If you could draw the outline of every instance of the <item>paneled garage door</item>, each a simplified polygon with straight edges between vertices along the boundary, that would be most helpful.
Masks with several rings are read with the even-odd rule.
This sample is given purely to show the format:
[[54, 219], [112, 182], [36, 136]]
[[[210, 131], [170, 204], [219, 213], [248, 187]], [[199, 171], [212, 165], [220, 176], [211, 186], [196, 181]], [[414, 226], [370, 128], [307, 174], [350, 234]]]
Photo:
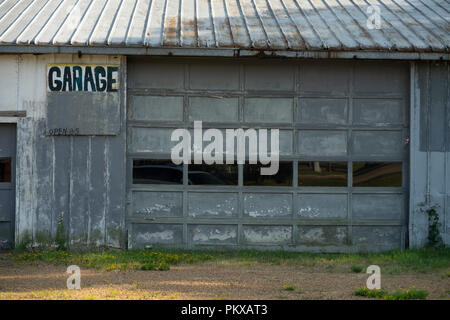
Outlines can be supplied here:
[[[407, 220], [408, 174], [409, 65], [404, 63], [341, 61], [205, 60], [189, 60], [128, 58], [128, 242], [130, 248], [158, 246], [189, 247], [267, 247], [314, 251], [373, 251], [404, 247]], [[175, 165], [170, 160], [171, 148], [177, 143], [171, 141], [172, 130], [179, 128], [192, 128], [194, 119], [203, 121], [203, 128], [270, 128], [280, 128], [280, 169], [274, 177], [259, 175], [260, 166], [255, 164]]]

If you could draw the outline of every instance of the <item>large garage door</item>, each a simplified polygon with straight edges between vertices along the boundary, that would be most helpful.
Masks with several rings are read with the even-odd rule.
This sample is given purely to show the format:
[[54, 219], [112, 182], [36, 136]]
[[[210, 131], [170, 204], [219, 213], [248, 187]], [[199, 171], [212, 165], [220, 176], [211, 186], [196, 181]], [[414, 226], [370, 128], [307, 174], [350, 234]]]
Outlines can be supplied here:
[[[129, 247], [171, 246], [180, 247], [279, 247], [315, 251], [385, 250], [404, 247], [408, 191], [408, 113], [409, 67], [403, 63], [315, 61], [289, 62], [285, 61], [177, 60], [130, 58], [128, 64], [128, 217]], [[280, 168], [276, 176], [260, 176], [260, 166], [255, 164], [175, 165], [170, 160], [171, 149], [177, 142], [171, 142], [171, 132], [178, 128], [192, 129], [194, 120], [203, 120], [203, 128], [270, 128], [280, 128]]]
[[13, 125], [0, 124], [0, 250], [12, 248], [14, 241], [14, 229], [15, 179], [15, 165], [16, 143], [16, 127]]

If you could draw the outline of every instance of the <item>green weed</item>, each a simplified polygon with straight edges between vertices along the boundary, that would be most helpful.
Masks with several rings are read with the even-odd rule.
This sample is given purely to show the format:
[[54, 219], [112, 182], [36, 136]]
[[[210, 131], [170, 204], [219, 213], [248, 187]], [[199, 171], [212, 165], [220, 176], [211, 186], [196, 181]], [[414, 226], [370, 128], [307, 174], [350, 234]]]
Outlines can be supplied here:
[[360, 273], [363, 269], [363, 267], [362, 266], [352, 265], [351, 267], [351, 271], [355, 273]]
[[386, 300], [423, 300], [428, 298], [428, 292], [425, 290], [418, 290], [414, 288], [405, 290], [399, 289], [394, 292], [390, 293], [388, 291], [373, 289], [369, 289], [366, 287], [358, 289], [353, 293], [357, 296], [362, 296], [370, 298], [378, 298]]
[[295, 290], [295, 286], [291, 285], [284, 285], [283, 288], [284, 290], [289, 291], [293, 291]]

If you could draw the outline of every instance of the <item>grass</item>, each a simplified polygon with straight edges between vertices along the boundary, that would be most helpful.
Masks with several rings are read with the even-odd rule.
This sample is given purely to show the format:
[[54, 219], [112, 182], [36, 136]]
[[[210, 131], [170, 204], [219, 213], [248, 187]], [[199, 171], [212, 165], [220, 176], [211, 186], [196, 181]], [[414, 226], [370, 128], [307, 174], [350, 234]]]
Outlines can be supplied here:
[[193, 253], [185, 252], [181, 253], [146, 250], [112, 251], [90, 251], [86, 252], [82, 251], [58, 251], [47, 250], [39, 252], [30, 252], [28, 251], [12, 253], [12, 257], [19, 263], [34, 264], [40, 261], [51, 263], [58, 265], [76, 265], [83, 267], [98, 269], [109, 271], [116, 270], [124, 270], [133, 269], [166, 271], [170, 269], [170, 266], [182, 263], [196, 263], [212, 259], [212, 256], [205, 253]]
[[357, 296], [362, 296], [370, 298], [377, 298], [387, 300], [423, 300], [428, 298], [428, 292], [425, 290], [418, 290], [414, 288], [405, 290], [399, 289], [394, 292], [390, 293], [388, 291], [373, 289], [369, 289], [366, 287], [358, 289], [353, 293]]
[[382, 273], [395, 274], [412, 272], [425, 273], [438, 272], [443, 275], [448, 275], [450, 271], [450, 248], [436, 249], [432, 248], [401, 250], [377, 253], [341, 254], [291, 252], [283, 251], [231, 250], [227, 251], [207, 250], [174, 250], [164, 249], [160, 250], [88, 251], [70, 251], [12, 252], [12, 256], [17, 262], [33, 264], [42, 261], [55, 264], [76, 265], [84, 267], [106, 270], [125, 270], [130, 269], [153, 270], [168, 270], [173, 265], [188, 263], [213, 263], [229, 265], [239, 265], [250, 266], [260, 264], [290, 265], [320, 268], [328, 272], [356, 272], [372, 264], [380, 266]]
[[278, 251], [261, 251], [251, 250], [237, 251], [211, 252], [215, 261], [229, 264], [238, 263], [247, 265], [268, 263], [272, 264], [287, 265], [294, 265], [310, 267], [318, 267], [330, 272], [348, 272], [352, 265], [358, 265], [362, 266], [379, 265], [383, 273], [396, 274], [408, 272], [430, 273], [438, 271], [450, 271], [450, 248], [437, 249], [429, 248], [424, 249], [397, 250], [380, 253], [337, 254], [319, 253], [309, 253]]
[[363, 269], [363, 267], [361, 266], [352, 265], [351, 267], [351, 271], [355, 273], [360, 273]]
[[284, 290], [289, 291], [293, 291], [295, 290], [295, 286], [291, 285], [284, 285], [283, 288]]
[[170, 293], [166, 293], [158, 291], [140, 290], [128, 290], [121, 288], [115, 287], [113, 288], [102, 288], [77, 290], [57, 289], [48, 289], [25, 292], [0, 292], [0, 299], [3, 300], [80, 300], [159, 300], [170, 300], [179, 298], [179, 292]]

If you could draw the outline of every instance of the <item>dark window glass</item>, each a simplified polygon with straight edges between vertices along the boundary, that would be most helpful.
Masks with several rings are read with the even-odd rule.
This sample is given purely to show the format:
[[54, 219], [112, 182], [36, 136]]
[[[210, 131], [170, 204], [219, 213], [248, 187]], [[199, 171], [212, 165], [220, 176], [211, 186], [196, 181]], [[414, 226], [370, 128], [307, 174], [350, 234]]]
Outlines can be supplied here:
[[133, 184], [183, 184], [183, 165], [176, 165], [170, 160], [133, 160]]
[[346, 162], [323, 162], [314, 161], [310, 162], [299, 162], [298, 167], [298, 186], [316, 186], [343, 187], [347, 186], [347, 177], [348, 173], [347, 169], [348, 167]]
[[364, 187], [402, 187], [402, 162], [353, 162], [353, 186]]
[[0, 182], [4, 182], [8, 183], [11, 182], [11, 159], [0, 159]]
[[215, 164], [211, 165], [204, 164], [198, 165], [193, 164], [188, 166], [188, 170], [189, 184], [192, 185], [238, 185], [238, 165]]
[[244, 185], [247, 186], [292, 186], [293, 172], [292, 166], [292, 162], [280, 162], [278, 172], [274, 175], [261, 175], [261, 167], [267, 167], [260, 164], [244, 164]]

